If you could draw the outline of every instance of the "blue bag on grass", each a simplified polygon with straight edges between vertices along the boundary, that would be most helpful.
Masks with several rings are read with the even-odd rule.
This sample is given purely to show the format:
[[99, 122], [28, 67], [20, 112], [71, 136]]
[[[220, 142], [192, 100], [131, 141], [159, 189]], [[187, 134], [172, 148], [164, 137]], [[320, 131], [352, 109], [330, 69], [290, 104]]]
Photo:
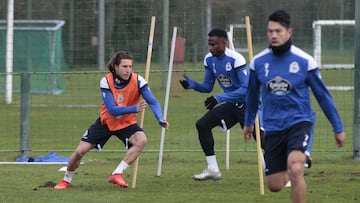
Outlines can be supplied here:
[[36, 157], [22, 158], [18, 158], [17, 157], [16, 162], [67, 162], [69, 161], [69, 157], [65, 157], [57, 156], [56, 152], [50, 152], [50, 153], [46, 155], [41, 157]]

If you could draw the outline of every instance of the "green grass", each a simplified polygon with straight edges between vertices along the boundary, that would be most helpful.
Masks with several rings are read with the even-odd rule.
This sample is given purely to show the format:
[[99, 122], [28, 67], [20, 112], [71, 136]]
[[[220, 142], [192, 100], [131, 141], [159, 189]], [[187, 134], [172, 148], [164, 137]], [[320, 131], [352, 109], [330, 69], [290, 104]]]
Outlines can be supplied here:
[[[285, 188], [279, 193], [270, 193], [265, 186], [265, 195], [260, 195], [256, 154], [252, 152], [231, 152], [230, 170], [225, 170], [224, 153], [218, 153], [218, 161], [224, 177], [219, 181], [195, 181], [191, 179], [192, 175], [201, 171], [205, 165], [202, 153], [186, 152], [164, 153], [162, 172], [160, 177], [156, 177], [158, 153], [143, 153], [140, 157], [138, 174], [135, 188], [120, 188], [107, 182], [107, 177], [116, 166], [124, 153], [104, 153], [90, 152], [83, 160], [84, 162], [77, 171], [73, 178], [73, 184], [70, 189], [62, 191], [56, 191], [51, 187], [63, 177], [63, 173], [57, 171], [63, 165], [1, 165], [0, 170], [2, 176], [0, 180], [1, 186], [0, 202], [72, 202], [76, 203], [87, 202], [152, 202], [156, 203], [211, 202], [243, 202], [284, 203], [289, 202], [289, 188]], [[358, 184], [360, 180], [359, 162], [352, 160], [350, 153], [319, 153], [313, 153], [314, 162], [313, 167], [305, 170], [305, 178], [308, 184], [308, 191], [307, 202], [326, 203], [350, 203], [359, 201]], [[130, 186], [132, 182], [132, 166], [124, 173]]]

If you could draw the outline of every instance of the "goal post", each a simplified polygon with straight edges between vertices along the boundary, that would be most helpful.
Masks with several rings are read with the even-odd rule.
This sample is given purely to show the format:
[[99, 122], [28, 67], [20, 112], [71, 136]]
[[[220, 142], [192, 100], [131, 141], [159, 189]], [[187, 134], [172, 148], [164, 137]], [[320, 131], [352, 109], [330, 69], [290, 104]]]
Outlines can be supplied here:
[[[56, 74], [62, 71], [65, 66], [62, 43], [62, 28], [65, 23], [63, 20], [14, 20], [12, 30], [13, 28], [13, 40], [12, 44], [13, 50], [13, 56], [11, 57], [5, 56], [6, 51], [5, 46], [7, 27], [7, 21], [3, 20], [0, 20], [0, 59], [4, 59], [7, 58], [13, 66], [11, 73], [31, 72], [35, 73], [31, 79], [31, 93], [48, 94], [61, 94], [64, 90], [61, 74]], [[8, 82], [3, 81], [0, 77], [0, 92], [8, 91]], [[10, 89], [11, 93], [20, 91], [19, 83], [14, 83], [14, 87]], [[0, 73], [6, 72], [3, 64], [0, 64]], [[44, 74], [44, 72], [50, 72], [55, 74]]]
[[[227, 33], [229, 38], [230, 36], [231, 40], [231, 42], [229, 39], [229, 48], [234, 50], [238, 52], [244, 53], [248, 52], [248, 48], [246, 47], [246, 42], [246, 38], [240, 39], [239, 37], [237, 38], [238, 35], [242, 36], [246, 36], [246, 25], [244, 24], [230, 24], [229, 26], [229, 30]], [[244, 45], [245, 45], [245, 46], [241, 46]]]
[[314, 36], [313, 47], [314, 45], [313, 55], [314, 53], [314, 58], [318, 64], [320, 68], [345, 68], [349, 69], [354, 68], [354, 64], [324, 64], [323, 65], [321, 56], [322, 38], [322, 27], [325, 26], [354, 26], [355, 24], [355, 20], [317, 20], [312, 23], [312, 25]]

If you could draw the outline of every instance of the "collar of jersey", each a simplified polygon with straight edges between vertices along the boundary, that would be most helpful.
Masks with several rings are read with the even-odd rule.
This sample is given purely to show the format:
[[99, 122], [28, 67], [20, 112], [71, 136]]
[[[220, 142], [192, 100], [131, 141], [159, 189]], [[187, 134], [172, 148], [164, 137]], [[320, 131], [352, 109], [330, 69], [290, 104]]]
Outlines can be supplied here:
[[270, 45], [269, 47], [272, 51], [274, 54], [275, 55], [279, 56], [282, 55], [289, 50], [292, 44], [292, 42], [290, 38], [287, 42], [282, 45], [278, 46], [272, 46]]

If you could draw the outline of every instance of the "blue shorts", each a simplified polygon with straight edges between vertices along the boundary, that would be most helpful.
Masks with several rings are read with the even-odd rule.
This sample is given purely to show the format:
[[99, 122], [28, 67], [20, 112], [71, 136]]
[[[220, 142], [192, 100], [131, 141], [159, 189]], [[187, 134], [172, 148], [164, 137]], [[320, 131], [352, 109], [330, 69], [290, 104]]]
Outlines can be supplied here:
[[289, 153], [293, 150], [299, 150], [305, 153], [309, 140], [309, 135], [311, 134], [312, 122], [300, 122], [285, 130], [279, 131], [267, 132], [265, 138], [265, 160], [266, 166], [265, 171], [265, 175], [270, 175], [278, 172], [287, 171], [287, 160]]
[[101, 125], [101, 122], [99, 117], [85, 132], [83, 136], [81, 137], [81, 141], [87, 142], [91, 144], [94, 144], [101, 147], [100, 148], [101, 150], [111, 136], [114, 135], [122, 141], [127, 149], [131, 147], [131, 145], [128, 141], [131, 136], [135, 133], [139, 131], [143, 131], [143, 129], [139, 126], [137, 124], [131, 125], [123, 129], [122, 129], [115, 131], [110, 131], [106, 125]]

